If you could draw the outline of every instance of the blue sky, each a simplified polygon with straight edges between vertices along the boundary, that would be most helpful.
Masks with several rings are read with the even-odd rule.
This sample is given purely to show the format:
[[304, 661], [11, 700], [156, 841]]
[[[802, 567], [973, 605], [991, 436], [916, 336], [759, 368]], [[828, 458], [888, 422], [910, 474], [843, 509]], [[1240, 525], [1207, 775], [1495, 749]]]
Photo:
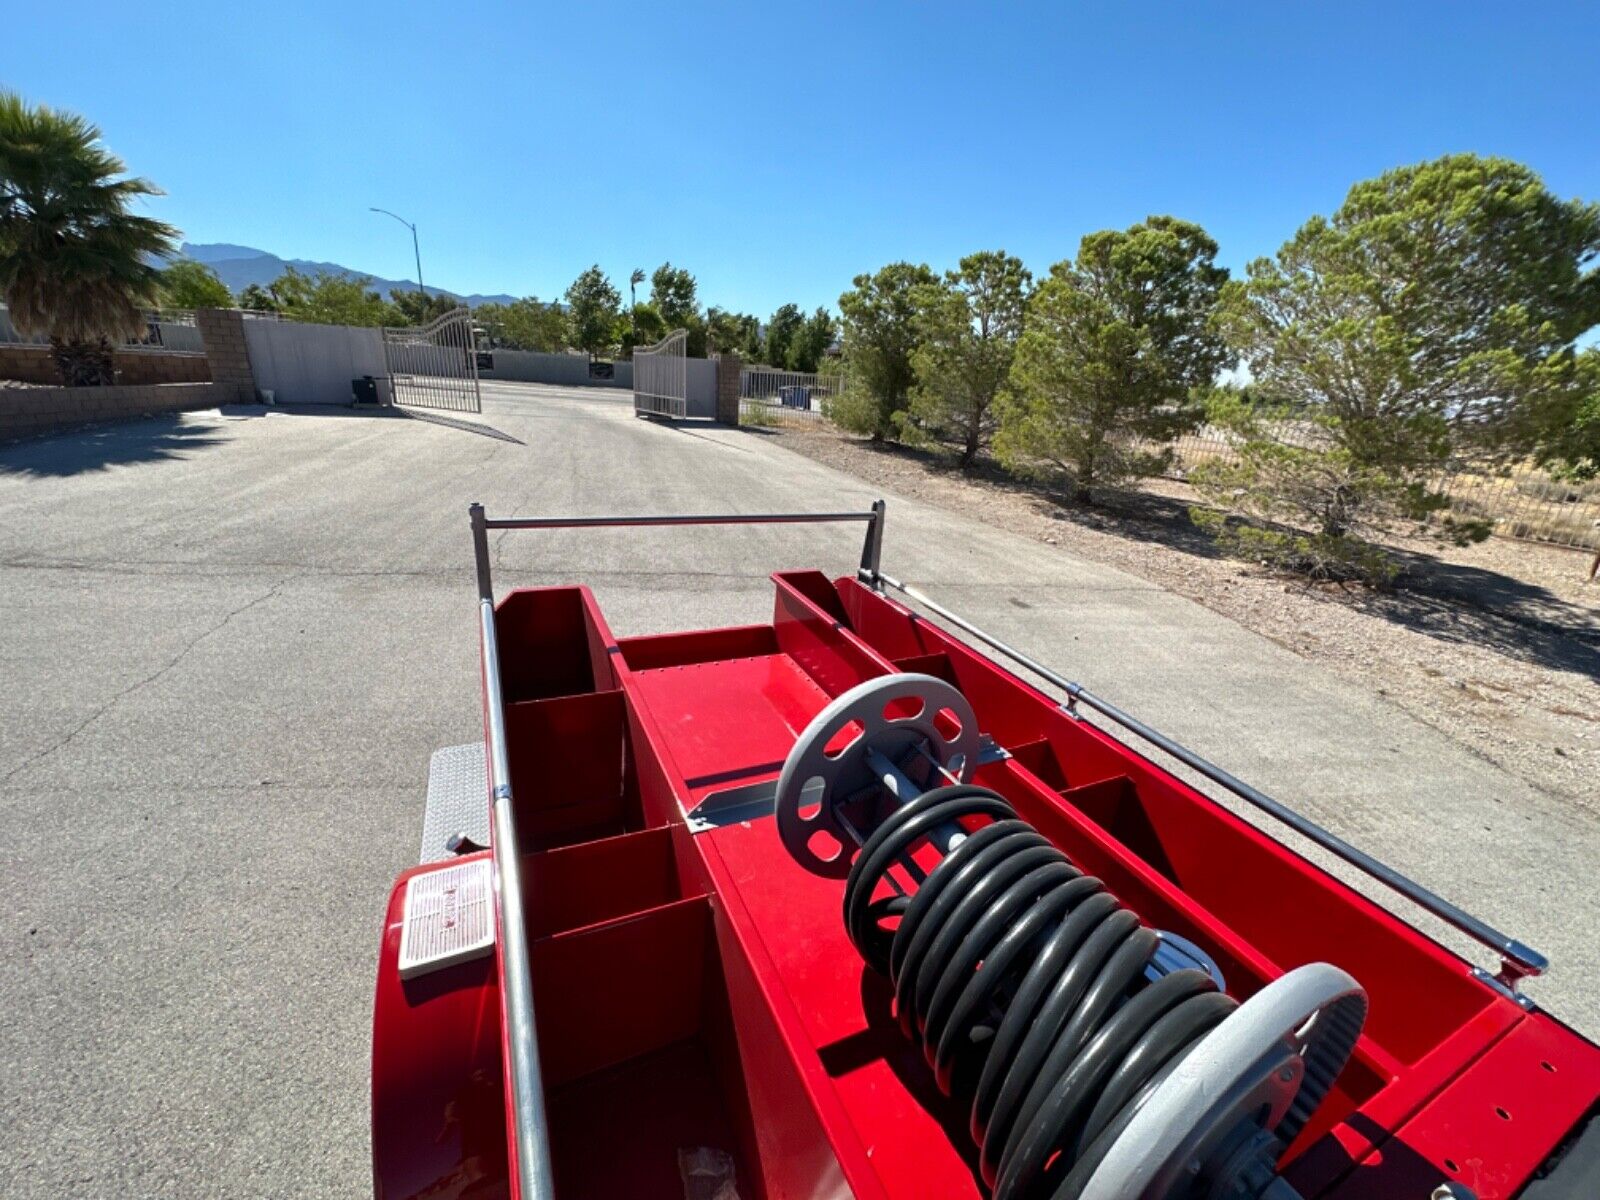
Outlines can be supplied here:
[[112, 149], [169, 193], [150, 207], [195, 241], [230, 241], [402, 278], [413, 274], [409, 237], [368, 205], [390, 207], [420, 224], [425, 278], [454, 290], [554, 296], [595, 260], [624, 288], [628, 270], [672, 260], [697, 274], [703, 300], [765, 315], [783, 301], [832, 305], [853, 274], [902, 257], [944, 268], [972, 249], [1005, 247], [1039, 272], [1073, 253], [1082, 234], [1165, 211], [1204, 224], [1231, 268], [1276, 248], [1308, 214], [1332, 210], [1352, 182], [1395, 165], [1464, 149], [1525, 160], [1561, 195], [1600, 199], [1600, 129], [1596, 123], [1600, 4], [1415, 4], [735, 4], [267, 3], [135, 6], [79, 0], [71, 5], [13, 5], [0, 28], [0, 83], [99, 122]]

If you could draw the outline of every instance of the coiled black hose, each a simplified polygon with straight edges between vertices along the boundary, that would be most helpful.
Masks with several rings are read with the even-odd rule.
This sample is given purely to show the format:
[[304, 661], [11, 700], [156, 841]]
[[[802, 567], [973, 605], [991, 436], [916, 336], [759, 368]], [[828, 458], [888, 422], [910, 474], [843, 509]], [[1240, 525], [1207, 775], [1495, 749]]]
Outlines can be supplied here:
[[[944, 1094], [972, 1092], [970, 1130], [980, 1149], [980, 1170], [997, 1200], [1076, 1197], [1139, 1104], [1202, 1038], [1238, 1007], [1203, 970], [1181, 969], [1149, 982], [1146, 971], [1160, 939], [1091, 876], [1086, 876], [994, 792], [969, 784], [930, 790], [893, 811], [864, 844], [848, 875], [843, 912], [851, 940], [869, 965], [892, 982], [901, 1029], [921, 1046]], [[885, 875], [920, 839], [958, 822], [969, 834], [931, 870], [911, 896], [872, 897]]]

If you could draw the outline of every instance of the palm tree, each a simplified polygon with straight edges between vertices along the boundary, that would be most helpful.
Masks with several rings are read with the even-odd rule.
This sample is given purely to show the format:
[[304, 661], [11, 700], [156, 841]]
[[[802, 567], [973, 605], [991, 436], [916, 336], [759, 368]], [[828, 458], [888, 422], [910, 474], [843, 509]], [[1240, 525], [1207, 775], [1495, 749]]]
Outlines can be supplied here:
[[642, 269], [636, 268], [631, 272], [629, 279], [630, 291], [630, 313], [632, 320], [633, 339], [636, 345], [638, 339], [636, 287], [645, 280], [646, 276]]
[[159, 260], [174, 255], [177, 231], [165, 223], [128, 211], [136, 199], [161, 192], [146, 180], [125, 176], [126, 166], [101, 144], [101, 130], [75, 114], [26, 104], [16, 92], [0, 91], [0, 289], [14, 325], [22, 332], [48, 334], [58, 371], [69, 387], [113, 383], [113, 341], [140, 335], [145, 329], [144, 310], [157, 304], [160, 287]]

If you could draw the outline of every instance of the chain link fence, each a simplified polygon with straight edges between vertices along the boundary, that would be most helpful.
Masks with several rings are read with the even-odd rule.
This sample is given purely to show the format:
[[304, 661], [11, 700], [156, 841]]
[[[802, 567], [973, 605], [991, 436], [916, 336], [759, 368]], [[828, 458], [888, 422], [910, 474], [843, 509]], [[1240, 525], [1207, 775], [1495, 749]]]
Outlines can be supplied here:
[[[1579, 549], [1600, 550], [1600, 480], [1581, 482], [1560, 480], [1529, 463], [1499, 468], [1460, 468], [1440, 478], [1435, 486], [1449, 499], [1451, 511], [1462, 517], [1490, 521], [1497, 536]], [[1174, 442], [1176, 454], [1169, 476], [1182, 480], [1205, 462], [1238, 460], [1236, 450], [1227, 432], [1211, 426], [1202, 426]]]

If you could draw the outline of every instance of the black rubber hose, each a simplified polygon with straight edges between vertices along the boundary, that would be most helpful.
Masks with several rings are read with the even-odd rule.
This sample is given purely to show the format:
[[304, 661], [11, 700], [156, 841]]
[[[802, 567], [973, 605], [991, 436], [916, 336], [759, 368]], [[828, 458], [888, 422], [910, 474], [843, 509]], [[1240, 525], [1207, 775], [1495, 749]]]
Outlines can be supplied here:
[[[900, 1027], [920, 1044], [945, 1095], [971, 1090], [971, 1133], [980, 1148], [980, 1169], [996, 1200], [1070, 1200], [1077, 1195], [1135, 1109], [1199, 1041], [1237, 1007], [1205, 972], [1187, 968], [1149, 982], [1147, 971], [1160, 939], [1091, 877], [1084, 875], [994, 792], [969, 784], [932, 790], [901, 806], [868, 838], [848, 875], [844, 905], [845, 927], [864, 960], [893, 984]], [[913, 894], [873, 898], [890, 871], [933, 833], [955, 825], [967, 835], [918, 884]]]

